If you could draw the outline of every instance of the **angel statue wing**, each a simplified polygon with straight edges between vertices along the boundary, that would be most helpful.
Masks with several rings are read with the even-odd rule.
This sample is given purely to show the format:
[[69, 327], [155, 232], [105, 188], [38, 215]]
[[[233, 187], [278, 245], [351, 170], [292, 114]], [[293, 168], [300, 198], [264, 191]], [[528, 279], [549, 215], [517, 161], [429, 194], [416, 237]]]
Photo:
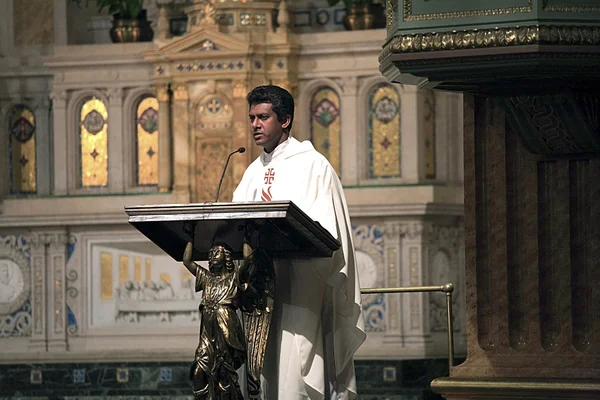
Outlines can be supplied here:
[[260, 377], [263, 366], [273, 308], [275, 291], [275, 271], [271, 258], [263, 248], [258, 248], [245, 258], [240, 269], [240, 307], [243, 312], [247, 344], [248, 395], [250, 399], [258, 399], [260, 395]]

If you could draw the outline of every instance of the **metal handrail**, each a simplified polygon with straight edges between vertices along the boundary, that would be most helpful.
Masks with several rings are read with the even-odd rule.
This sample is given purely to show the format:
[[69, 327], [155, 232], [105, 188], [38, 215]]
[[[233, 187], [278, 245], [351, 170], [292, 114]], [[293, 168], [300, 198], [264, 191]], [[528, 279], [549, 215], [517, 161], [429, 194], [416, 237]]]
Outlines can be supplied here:
[[441, 292], [445, 293], [446, 297], [447, 321], [447, 325], [448, 331], [447, 335], [448, 345], [448, 356], [449, 368], [454, 367], [454, 339], [453, 330], [452, 307], [452, 294], [454, 290], [454, 287], [452, 283], [447, 283], [440, 286], [426, 286], [404, 287], [382, 288], [367, 288], [361, 289], [361, 294], [379, 294], [402, 293], [429, 292]]

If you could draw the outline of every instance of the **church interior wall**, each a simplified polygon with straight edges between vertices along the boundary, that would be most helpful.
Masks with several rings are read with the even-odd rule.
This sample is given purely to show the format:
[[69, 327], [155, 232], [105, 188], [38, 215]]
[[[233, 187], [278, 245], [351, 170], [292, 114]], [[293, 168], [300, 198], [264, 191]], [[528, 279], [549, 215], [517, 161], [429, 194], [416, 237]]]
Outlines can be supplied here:
[[[92, 43], [93, 35], [82, 35], [91, 13], [53, 2], [55, 11], [78, 16], [76, 25], [67, 24], [66, 32], [55, 31], [56, 45], [43, 45], [39, 52], [25, 46], [8, 46], [4, 39], [16, 37], [5, 28], [0, 29], [1, 52], [0, 65], [0, 101], [2, 126], [7, 128], [13, 106], [23, 104], [35, 111], [37, 190], [33, 193], [11, 193], [9, 155], [10, 131], [0, 130], [0, 261], [6, 260], [9, 273], [29, 279], [27, 299], [7, 316], [11, 322], [0, 329], [1, 362], [100, 360], [105, 361], [188, 360], [197, 342], [197, 295], [188, 292], [188, 273], [130, 226], [123, 210], [124, 205], [177, 203], [196, 192], [194, 138], [219, 139], [223, 128], [230, 129], [228, 146], [236, 148], [247, 132], [244, 113], [213, 121], [220, 129], [203, 128], [196, 112], [215, 93], [235, 110], [244, 109], [244, 98], [234, 96], [236, 83], [221, 76], [214, 79], [197, 78], [184, 83], [190, 111], [189, 125], [178, 127], [177, 98], [172, 93], [168, 110], [173, 113], [170, 136], [182, 132], [184, 142], [171, 141], [173, 160], [164, 157], [161, 166], [177, 181], [177, 168], [182, 168], [191, 176], [183, 198], [175, 190], [159, 191], [157, 186], [139, 186], [136, 181], [135, 119], [138, 99], [156, 94], [156, 71], [140, 54], [156, 49], [153, 43], [124, 44]], [[330, 87], [339, 98], [341, 176], [349, 206], [363, 287], [407, 286], [455, 283], [455, 335], [458, 355], [465, 352], [462, 217], [462, 97], [456, 94], [434, 93], [393, 84], [399, 97], [401, 174], [390, 178], [369, 178], [369, 161], [373, 154], [369, 139], [369, 96], [378, 85], [387, 83], [379, 74], [377, 58], [385, 34], [384, 30], [318, 32], [298, 27], [295, 137], [311, 140], [312, 97], [319, 88]], [[443, 318], [443, 294], [367, 295], [363, 297], [368, 339], [356, 356], [361, 360], [443, 358], [447, 352]], [[102, 100], [108, 111], [108, 184], [101, 188], [83, 188], [80, 181], [79, 114], [84, 100], [92, 96]], [[292, 12], [310, 9], [314, 19], [319, 6], [309, 2], [298, 2]], [[240, 179], [244, 165], [234, 167], [230, 180]], [[1, 4], [11, 10], [14, 2], [3, 0]], [[12, 297], [5, 303], [14, 303], [18, 296]]]

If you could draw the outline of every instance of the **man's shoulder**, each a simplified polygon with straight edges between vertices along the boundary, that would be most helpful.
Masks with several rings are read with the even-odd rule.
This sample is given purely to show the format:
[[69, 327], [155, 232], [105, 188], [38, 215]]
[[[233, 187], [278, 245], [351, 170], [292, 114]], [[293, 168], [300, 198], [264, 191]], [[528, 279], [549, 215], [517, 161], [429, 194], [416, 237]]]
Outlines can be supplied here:
[[296, 152], [289, 157], [300, 157], [306, 160], [311, 160], [312, 162], [316, 162], [323, 163], [327, 165], [331, 164], [323, 154], [316, 150], [314, 146], [310, 140], [305, 140], [301, 142], [296, 141]]

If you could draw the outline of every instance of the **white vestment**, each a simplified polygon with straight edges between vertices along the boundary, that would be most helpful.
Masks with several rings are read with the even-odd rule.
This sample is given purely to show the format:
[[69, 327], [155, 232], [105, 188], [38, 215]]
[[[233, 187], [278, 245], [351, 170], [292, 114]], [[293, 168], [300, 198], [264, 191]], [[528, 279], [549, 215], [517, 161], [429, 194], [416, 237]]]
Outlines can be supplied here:
[[309, 141], [300, 142], [292, 137], [268, 154], [263, 152], [248, 168], [234, 193], [233, 202], [290, 200], [339, 240], [341, 247], [332, 257], [306, 260], [274, 260], [277, 275], [275, 308], [273, 316], [263, 374], [266, 385], [262, 388], [266, 399], [322, 399], [326, 397], [338, 399], [355, 398], [356, 386], [353, 359], [354, 353], [365, 340], [358, 278], [350, 222], [341, 182], [326, 158], [316, 151]]

